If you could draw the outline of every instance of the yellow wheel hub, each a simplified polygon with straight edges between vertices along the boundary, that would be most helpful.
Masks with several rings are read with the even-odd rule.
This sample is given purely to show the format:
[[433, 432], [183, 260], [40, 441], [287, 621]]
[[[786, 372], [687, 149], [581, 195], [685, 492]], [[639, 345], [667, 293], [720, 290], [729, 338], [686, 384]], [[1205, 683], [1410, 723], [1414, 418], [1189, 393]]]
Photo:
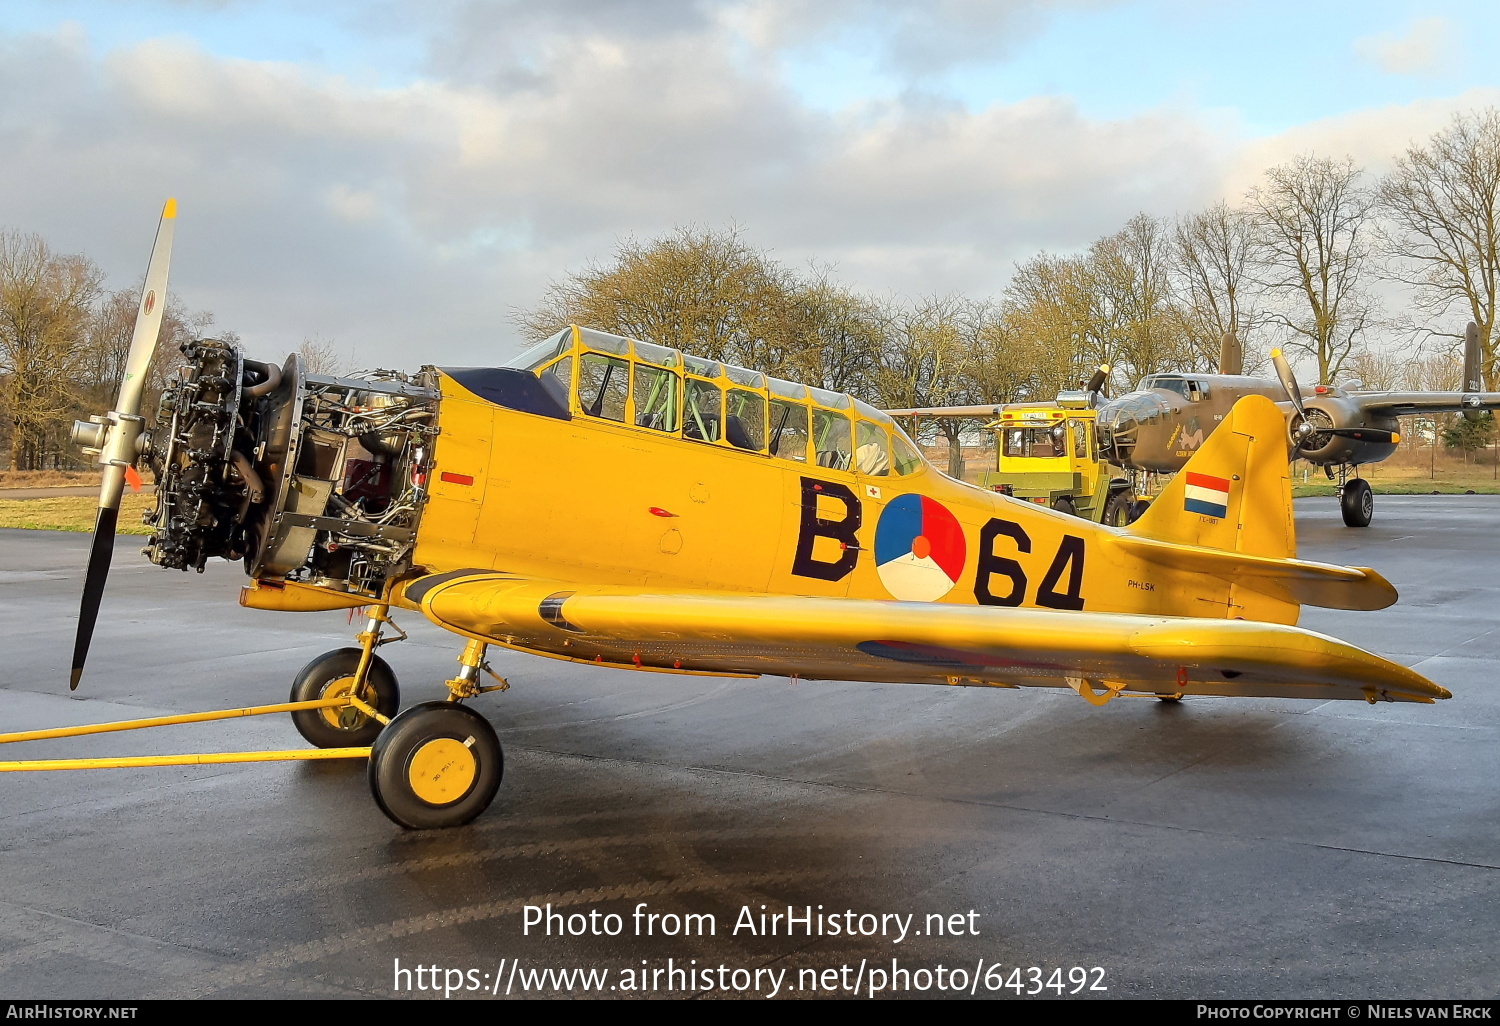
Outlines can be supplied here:
[[[363, 726], [369, 718], [353, 706], [324, 708], [320, 712], [329, 725], [337, 729], [354, 730]], [[320, 697], [325, 699], [344, 698], [354, 693], [355, 678], [351, 675], [333, 680], [323, 690]]]
[[478, 762], [470, 748], [462, 742], [451, 738], [437, 738], [424, 743], [414, 752], [408, 766], [408, 781], [414, 794], [428, 804], [438, 806], [450, 804], [459, 800], [468, 793], [477, 775]]

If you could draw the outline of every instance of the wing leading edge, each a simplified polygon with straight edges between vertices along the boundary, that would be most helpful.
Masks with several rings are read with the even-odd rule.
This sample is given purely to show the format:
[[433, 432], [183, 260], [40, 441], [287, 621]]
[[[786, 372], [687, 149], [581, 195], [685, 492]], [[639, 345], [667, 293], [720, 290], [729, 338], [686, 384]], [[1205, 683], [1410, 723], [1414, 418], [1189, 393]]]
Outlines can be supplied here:
[[655, 593], [618, 587], [578, 586], [479, 570], [421, 578], [406, 587], [405, 601], [445, 628], [517, 649], [585, 662], [672, 672], [750, 674], [892, 682], [1054, 687], [1143, 693], [1431, 702], [1451, 694], [1414, 671], [1344, 642], [1301, 628], [1255, 622], [976, 606], [705, 592]]

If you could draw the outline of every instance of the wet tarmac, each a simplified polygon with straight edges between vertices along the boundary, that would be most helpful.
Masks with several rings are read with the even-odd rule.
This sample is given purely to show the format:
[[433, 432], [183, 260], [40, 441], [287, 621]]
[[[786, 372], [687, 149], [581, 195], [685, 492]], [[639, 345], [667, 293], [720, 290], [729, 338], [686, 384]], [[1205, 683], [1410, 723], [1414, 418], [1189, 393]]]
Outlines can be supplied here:
[[[506, 780], [493, 807], [470, 827], [421, 834], [399, 830], [372, 803], [362, 763], [272, 764], [0, 775], [0, 993], [12, 998], [400, 996], [539, 994], [807, 996], [841, 994], [1016, 996], [1017, 989], [1095, 997], [1495, 998], [1500, 990], [1500, 699], [1493, 669], [1500, 645], [1500, 496], [1380, 497], [1371, 529], [1344, 529], [1333, 500], [1297, 501], [1302, 556], [1376, 567], [1401, 589], [1401, 603], [1375, 614], [1307, 609], [1302, 623], [1417, 667], [1456, 695], [1435, 707], [1209, 699], [1170, 704], [1127, 698], [1095, 710], [1070, 693], [700, 678], [603, 670], [495, 651], [491, 660], [514, 688], [476, 701], [506, 745]], [[300, 666], [353, 636], [344, 613], [285, 615], [238, 608], [239, 567], [219, 563], [202, 576], [157, 570], [136, 555], [140, 539], [121, 539], [87, 677], [74, 695], [66, 683], [87, 535], [0, 530], [0, 731], [283, 701]], [[286, 718], [261, 718], [8, 747], [5, 758], [303, 747]], [[412, 641], [384, 648], [408, 703], [443, 697], [458, 644], [407, 614]], [[529, 927], [528, 905], [565, 917]]]

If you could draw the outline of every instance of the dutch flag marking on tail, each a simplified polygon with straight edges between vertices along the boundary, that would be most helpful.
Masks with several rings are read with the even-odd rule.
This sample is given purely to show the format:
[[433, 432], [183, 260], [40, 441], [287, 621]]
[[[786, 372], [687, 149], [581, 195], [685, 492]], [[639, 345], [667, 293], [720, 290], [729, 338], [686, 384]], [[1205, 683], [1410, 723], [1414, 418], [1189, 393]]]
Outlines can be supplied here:
[[1186, 511], [1223, 519], [1227, 514], [1227, 508], [1230, 489], [1230, 480], [1194, 472], [1188, 472], [1184, 496], [1184, 507]]

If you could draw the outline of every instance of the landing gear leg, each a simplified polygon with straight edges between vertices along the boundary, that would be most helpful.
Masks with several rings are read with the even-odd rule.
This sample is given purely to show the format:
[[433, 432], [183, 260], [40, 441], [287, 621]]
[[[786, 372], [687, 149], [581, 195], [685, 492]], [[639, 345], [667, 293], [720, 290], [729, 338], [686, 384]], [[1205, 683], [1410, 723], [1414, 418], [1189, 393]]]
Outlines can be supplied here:
[[[485, 661], [486, 643], [470, 640], [459, 658], [459, 674], [447, 681], [449, 700], [420, 703], [393, 719], [373, 742], [369, 766], [369, 780], [376, 803], [391, 820], [411, 830], [458, 826], [472, 821], [490, 805], [503, 777], [503, 750], [493, 728], [480, 714], [460, 703], [483, 692], [508, 689], [509, 683], [495, 675]], [[481, 669], [498, 681], [495, 685], [481, 686], [478, 682]]]
[[[389, 605], [382, 603], [370, 607], [366, 629], [357, 636], [360, 647], [333, 650], [314, 659], [299, 672], [292, 685], [289, 702], [301, 702], [352, 696], [379, 715], [374, 716], [352, 705], [341, 708], [302, 710], [291, 714], [296, 729], [310, 743], [321, 748], [360, 747], [372, 744], [384, 725], [401, 708], [398, 680], [389, 665], [374, 652], [383, 643], [407, 637], [389, 618]], [[400, 637], [387, 639], [381, 637], [384, 624], [390, 624]]]

